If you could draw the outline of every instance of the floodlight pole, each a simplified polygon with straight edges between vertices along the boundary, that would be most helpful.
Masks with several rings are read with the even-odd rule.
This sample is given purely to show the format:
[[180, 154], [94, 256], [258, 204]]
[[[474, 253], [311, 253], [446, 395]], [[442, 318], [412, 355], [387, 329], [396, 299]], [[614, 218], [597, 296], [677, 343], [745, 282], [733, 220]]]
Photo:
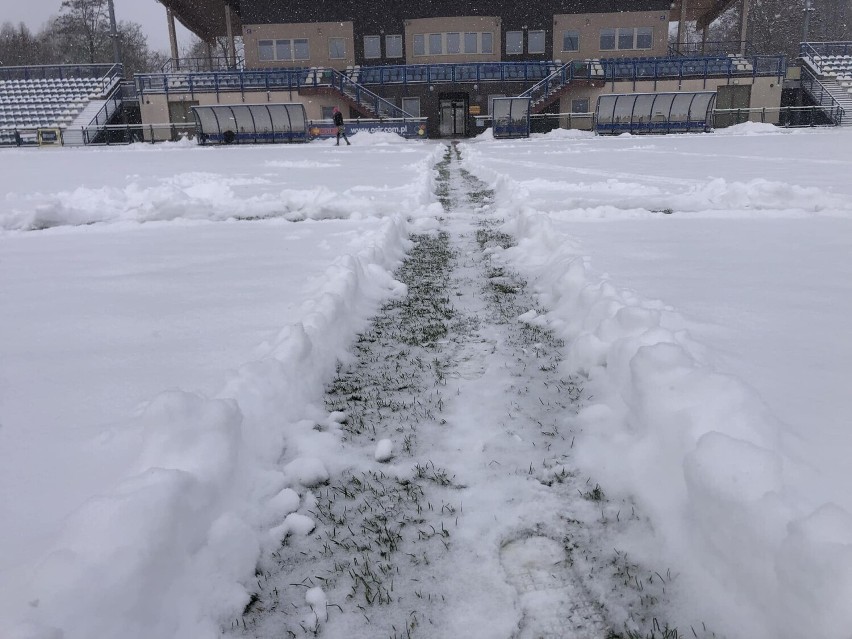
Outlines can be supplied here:
[[114, 64], [121, 64], [121, 50], [117, 25], [113, 0], [108, 0], [108, 8], [110, 23], [110, 32], [109, 37], [112, 39]]
[[808, 42], [809, 36], [809, 29], [810, 17], [811, 13], [815, 10], [812, 5], [812, 0], [805, 0], [804, 16], [803, 29], [803, 42]]

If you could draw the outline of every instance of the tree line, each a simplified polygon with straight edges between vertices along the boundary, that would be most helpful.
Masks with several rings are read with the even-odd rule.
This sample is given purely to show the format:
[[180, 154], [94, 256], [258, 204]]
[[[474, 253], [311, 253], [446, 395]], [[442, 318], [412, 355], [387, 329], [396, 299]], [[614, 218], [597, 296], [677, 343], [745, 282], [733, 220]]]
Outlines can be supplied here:
[[[41, 31], [33, 32], [23, 23], [17, 25], [7, 22], [0, 26], [0, 66], [12, 66], [66, 64], [112, 63], [114, 59], [107, 0], [62, 0], [58, 14], [51, 17]], [[120, 21], [117, 26], [126, 78], [132, 77], [134, 73], [158, 71], [169, 57], [164, 54], [150, 50], [141, 26], [135, 22]]]
[[[791, 61], [798, 57], [800, 43], [804, 36], [804, 29], [806, 0], [751, 0], [748, 18], [747, 41], [751, 46], [751, 54], [772, 54], [785, 53]], [[808, 41], [840, 41], [852, 39], [852, 0], [811, 0], [808, 34]], [[740, 27], [741, 4], [737, 3], [711, 26], [707, 34], [710, 41], [740, 41]]]

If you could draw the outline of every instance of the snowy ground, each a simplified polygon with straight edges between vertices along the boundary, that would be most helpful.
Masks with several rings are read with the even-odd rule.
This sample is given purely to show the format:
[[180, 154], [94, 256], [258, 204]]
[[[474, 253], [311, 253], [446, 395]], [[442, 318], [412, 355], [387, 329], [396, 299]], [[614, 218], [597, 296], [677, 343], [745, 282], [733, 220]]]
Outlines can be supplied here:
[[730, 637], [845, 638], [852, 623], [852, 479], [844, 457], [850, 446], [848, 379], [852, 379], [852, 266], [852, 134], [834, 131], [784, 131], [749, 125], [715, 135], [600, 138], [561, 132], [514, 143], [477, 138], [446, 154], [444, 145], [358, 135], [347, 149], [323, 143], [295, 147], [208, 149], [181, 146], [3, 152], [0, 195], [0, 623], [16, 637], [127, 637], [282, 636], [591, 637], [654, 633], [657, 626]]

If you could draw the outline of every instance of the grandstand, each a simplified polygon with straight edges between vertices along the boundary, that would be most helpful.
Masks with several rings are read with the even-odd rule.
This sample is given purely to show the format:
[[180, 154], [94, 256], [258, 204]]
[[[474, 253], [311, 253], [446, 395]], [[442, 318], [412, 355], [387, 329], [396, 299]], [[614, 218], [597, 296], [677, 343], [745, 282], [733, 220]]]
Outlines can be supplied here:
[[591, 0], [577, 3], [541, 0], [531, 3], [494, 0], [486, 6], [472, 0], [434, 0], [428, 3], [386, 3], [375, 0], [341, 0], [335, 3], [278, 3], [271, 0], [161, 0], [171, 13], [202, 38], [242, 36], [243, 61], [240, 69], [234, 56], [232, 69], [198, 73], [186, 71], [193, 66], [175, 61], [167, 72], [136, 77], [144, 123], [188, 122], [192, 107], [223, 103], [295, 102], [303, 104], [311, 121], [327, 120], [334, 106], [348, 107], [348, 118], [426, 118], [429, 137], [471, 136], [490, 113], [494, 97], [530, 96], [532, 115], [591, 114], [599, 97], [609, 94], [716, 91], [720, 108], [762, 112], [767, 121], [777, 122], [787, 65], [784, 56], [748, 56], [746, 42], [735, 42], [724, 48], [707, 42], [669, 45], [670, 24], [677, 23], [679, 36], [689, 21], [703, 28], [740, 0]]
[[809, 94], [815, 104], [822, 106], [828, 118], [837, 125], [852, 126], [852, 42], [802, 42], [800, 55], [802, 88]]
[[0, 145], [35, 144], [40, 131], [58, 131], [62, 142], [67, 145], [83, 144], [96, 135], [118, 110], [121, 100], [116, 98], [121, 83], [122, 70], [120, 65], [59, 65], [24, 67], [0, 67]]

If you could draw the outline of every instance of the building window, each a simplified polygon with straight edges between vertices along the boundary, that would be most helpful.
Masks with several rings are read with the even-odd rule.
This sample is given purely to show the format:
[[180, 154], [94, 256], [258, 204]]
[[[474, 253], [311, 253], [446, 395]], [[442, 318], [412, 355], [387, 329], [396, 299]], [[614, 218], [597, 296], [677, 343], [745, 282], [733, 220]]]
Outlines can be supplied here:
[[403, 58], [403, 39], [402, 35], [386, 35], [385, 40], [386, 58]]
[[378, 115], [381, 117], [393, 117], [393, 113], [396, 102], [394, 98], [387, 98], [378, 101]]
[[446, 50], [447, 54], [460, 54], [460, 33], [455, 33], [451, 32], [446, 34]]
[[416, 97], [402, 97], [402, 108], [405, 112], [414, 117], [420, 117], [420, 98]]
[[293, 58], [292, 53], [291, 40], [275, 40], [275, 60], [292, 60]]
[[274, 42], [271, 40], [260, 40], [258, 43], [258, 52], [259, 60], [263, 62], [275, 60], [275, 55]]
[[616, 46], [616, 30], [611, 28], [609, 28], [600, 30], [600, 50], [604, 51], [611, 50], [615, 50]]
[[343, 59], [346, 57], [345, 50], [345, 38], [329, 38], [329, 59]]
[[545, 31], [528, 31], [528, 53], [533, 54], [541, 54], [545, 53]]
[[283, 39], [281, 40], [262, 40], [258, 41], [258, 52], [259, 60], [265, 62], [280, 61], [306, 60], [310, 59], [308, 39]]
[[575, 52], [579, 51], [579, 40], [580, 38], [579, 31], [573, 30], [563, 32], [562, 52]]
[[634, 29], [630, 28], [628, 29], [622, 28], [618, 30], [618, 50], [634, 49], [634, 39], [635, 33]]
[[481, 36], [481, 42], [480, 53], [485, 54], [493, 54], [493, 34], [490, 32], [484, 32], [480, 34]]
[[523, 31], [508, 31], [506, 34], [506, 54], [508, 55], [523, 54]]
[[321, 106], [321, 115], [323, 120], [329, 121], [333, 120], [334, 112], [334, 106]]
[[479, 33], [473, 32], [468, 32], [464, 34], [464, 53], [479, 53], [478, 38]]
[[425, 56], [425, 38], [424, 34], [415, 34], [413, 41], [413, 54], [416, 56]]
[[579, 99], [573, 99], [571, 103], [571, 113], [584, 113], [582, 114], [589, 113], [590, 102], [588, 98], [581, 98]]
[[294, 60], [309, 60], [310, 58], [309, 47], [307, 39], [293, 39]]
[[381, 57], [381, 40], [380, 36], [364, 36], [364, 55], [365, 59], [376, 59]]
[[420, 56], [459, 55], [462, 51], [466, 54], [493, 54], [493, 34], [489, 32], [482, 33], [476, 32], [468, 32], [463, 34], [459, 32], [449, 32], [445, 33], [413, 34], [413, 55]]
[[647, 27], [641, 27], [636, 29], [636, 49], [653, 49], [653, 28]]

